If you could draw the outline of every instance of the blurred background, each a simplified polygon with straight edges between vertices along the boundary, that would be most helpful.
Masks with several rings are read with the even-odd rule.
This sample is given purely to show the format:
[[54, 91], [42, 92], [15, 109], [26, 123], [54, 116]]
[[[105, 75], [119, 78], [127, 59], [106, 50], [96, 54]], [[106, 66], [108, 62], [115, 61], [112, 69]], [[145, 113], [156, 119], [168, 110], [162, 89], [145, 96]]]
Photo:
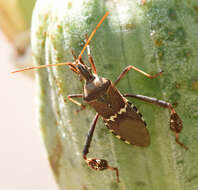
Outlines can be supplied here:
[[0, 0], [0, 60], [1, 64], [0, 73], [1, 84], [0, 95], [0, 116], [1, 120], [0, 143], [0, 189], [5, 190], [41, 190], [45, 189], [52, 190], [57, 190], [54, 178], [47, 160], [47, 155], [45, 151], [43, 143], [40, 136], [39, 128], [36, 121], [35, 90], [35, 84], [33, 72], [25, 73], [11, 74], [10, 72], [24, 66], [32, 65], [30, 45], [30, 27], [32, 10], [35, 2], [35, 0]]

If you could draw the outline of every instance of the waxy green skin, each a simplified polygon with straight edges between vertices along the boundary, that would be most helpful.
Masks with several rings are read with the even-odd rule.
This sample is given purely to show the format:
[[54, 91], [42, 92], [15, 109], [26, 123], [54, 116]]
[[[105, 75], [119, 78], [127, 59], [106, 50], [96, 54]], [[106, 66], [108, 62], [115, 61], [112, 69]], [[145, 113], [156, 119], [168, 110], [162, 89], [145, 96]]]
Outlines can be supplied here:
[[[149, 147], [144, 148], [128, 145], [111, 135], [100, 118], [97, 124], [89, 156], [103, 158], [109, 161], [112, 166], [120, 168], [120, 184], [116, 184], [115, 174], [109, 171], [97, 172], [87, 166], [82, 157], [83, 145], [91, 122], [95, 114], [94, 110], [90, 107], [76, 115], [74, 113], [78, 107], [67, 100], [67, 94], [83, 93], [82, 83], [76, 75], [65, 66], [38, 70], [36, 75], [38, 96], [38, 117], [43, 139], [51, 166], [60, 189], [115, 189], [168, 190], [172, 189], [179, 190], [196, 190], [198, 186], [198, 143], [197, 139], [198, 135], [198, 56], [197, 52], [198, 46], [198, 4], [196, 0], [188, 1], [183, 0], [177, 1], [154, 0], [147, 3], [143, 6], [137, 1], [109, 1], [77, 0], [73, 1], [53, 0], [46, 1], [38, 0], [34, 12], [32, 24], [32, 46], [34, 58], [34, 63], [38, 65], [56, 63], [66, 61], [72, 61], [71, 48], [79, 55], [84, 38], [86, 33], [90, 34], [100, 19], [107, 10], [111, 13], [98, 30], [91, 43], [91, 50], [99, 75], [114, 81], [120, 73], [126, 66], [131, 64], [151, 74], [156, 73], [161, 68], [164, 72], [162, 77], [151, 80], [131, 70], [124, 79], [119, 83], [118, 88], [122, 93], [140, 94], [165, 100], [177, 105], [176, 110], [182, 119], [184, 127], [179, 139], [190, 149], [186, 151], [175, 143], [174, 137], [169, 128], [169, 115], [168, 110], [136, 100], [129, 99], [136, 105], [146, 121], [150, 135], [151, 143]], [[86, 53], [82, 59], [88, 64]]]

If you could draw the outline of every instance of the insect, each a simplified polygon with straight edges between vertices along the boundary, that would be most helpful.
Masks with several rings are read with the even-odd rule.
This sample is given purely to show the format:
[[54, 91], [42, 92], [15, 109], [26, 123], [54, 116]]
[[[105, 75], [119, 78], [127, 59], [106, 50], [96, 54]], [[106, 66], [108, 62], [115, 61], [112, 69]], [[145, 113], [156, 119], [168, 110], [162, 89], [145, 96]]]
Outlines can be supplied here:
[[[170, 128], [175, 134], [175, 138], [177, 143], [185, 149], [188, 149], [184, 144], [179, 141], [179, 136], [178, 136], [182, 129], [182, 121], [170, 103], [154, 98], [141, 95], [127, 94], [121, 94], [116, 86], [127, 73], [132, 69], [142, 74], [151, 79], [155, 78], [162, 74], [162, 71], [154, 75], [151, 75], [131, 65], [125, 68], [118, 77], [116, 81], [114, 82], [98, 75], [96, 69], [93, 58], [90, 51], [90, 42], [94, 35], [96, 31], [107, 17], [110, 12], [106, 12], [106, 13], [99, 22], [96, 27], [92, 32], [90, 36], [86, 36], [86, 43], [78, 57], [77, 58], [72, 51], [75, 61], [62, 63], [52, 64], [26, 68], [12, 72], [14, 73], [28, 70], [35, 69], [45, 68], [51, 66], [56, 66], [67, 65], [75, 73], [84, 80], [84, 94], [76, 94], [68, 95], [68, 99], [72, 102], [81, 107], [81, 110], [85, 108], [85, 106], [73, 98], [81, 98], [92, 107], [96, 110], [96, 114], [90, 126], [86, 139], [83, 151], [83, 158], [87, 164], [89, 166], [95, 170], [100, 171], [108, 169], [116, 172], [117, 182], [119, 182], [119, 173], [118, 168], [110, 166], [107, 161], [108, 160], [97, 158], [89, 158], [87, 157], [98, 118], [101, 117], [108, 128], [116, 137], [122, 140], [126, 143], [142, 147], [147, 147], [150, 143], [150, 137], [148, 131], [146, 127], [146, 123], [141, 114], [135, 106], [126, 99], [126, 97], [130, 97], [134, 98], [157, 105], [161, 107], [166, 108], [170, 110]], [[84, 64], [82, 59], [82, 55], [87, 48], [88, 58], [91, 68]]]

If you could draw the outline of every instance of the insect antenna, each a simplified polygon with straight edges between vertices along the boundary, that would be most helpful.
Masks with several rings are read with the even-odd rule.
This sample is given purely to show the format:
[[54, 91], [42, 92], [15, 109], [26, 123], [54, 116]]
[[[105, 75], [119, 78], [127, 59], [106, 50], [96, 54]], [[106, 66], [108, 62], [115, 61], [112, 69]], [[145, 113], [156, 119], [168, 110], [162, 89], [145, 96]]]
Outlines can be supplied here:
[[29, 67], [14, 71], [10, 72], [13, 73], [11, 74], [21, 72], [29, 70], [38, 69], [49, 67], [53, 66], [57, 66], [68, 65], [72, 67], [73, 69], [74, 66], [72, 62], [65, 62], [63, 63], [59, 63], [53, 64], [43, 65], [37, 66]]
[[[59, 66], [66, 65], [70, 66], [70, 69], [74, 72], [78, 74], [79, 73], [76, 68], [74, 64], [71, 62], [63, 62], [65, 63], [60, 63], [52, 64], [44, 65], [29, 67], [14, 71], [10, 72], [13, 73], [11, 74], [21, 72], [29, 70], [38, 69], [54, 66]], [[83, 54], [86, 48], [93, 37], [96, 31], [100, 26], [108, 15], [110, 13], [108, 12], [107, 11], [95, 28], [92, 32], [83, 48], [79, 56], [78, 55], [78, 60], [83, 64], [82, 58], [82, 54]], [[95, 72], [95, 65], [92, 65], [92, 68]], [[74, 57], [74, 54], [73, 55]]]
[[79, 53], [78, 59], [81, 59], [82, 55], [84, 52], [89, 43], [93, 37], [96, 32], [96, 31], [100, 26], [106, 18], [108, 16], [109, 12], [106, 12], [105, 14], [95, 28], [92, 32], [87, 41], [86, 42], [86, 43], [83, 48], [80, 54]]

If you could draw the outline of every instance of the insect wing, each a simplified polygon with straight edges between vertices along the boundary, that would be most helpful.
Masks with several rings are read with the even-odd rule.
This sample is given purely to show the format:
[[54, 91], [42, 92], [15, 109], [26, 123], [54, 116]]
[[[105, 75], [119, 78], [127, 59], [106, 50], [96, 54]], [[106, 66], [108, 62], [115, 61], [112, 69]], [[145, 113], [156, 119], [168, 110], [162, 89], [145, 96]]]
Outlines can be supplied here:
[[118, 116], [116, 120], [113, 122], [108, 122], [108, 127], [116, 137], [124, 141], [128, 144], [131, 144], [139, 146], [147, 146], [150, 144], [150, 140], [149, 133], [146, 127], [146, 124], [144, 120], [141, 115], [138, 111], [135, 106], [131, 107], [128, 103], [127, 107], [126, 112]]

